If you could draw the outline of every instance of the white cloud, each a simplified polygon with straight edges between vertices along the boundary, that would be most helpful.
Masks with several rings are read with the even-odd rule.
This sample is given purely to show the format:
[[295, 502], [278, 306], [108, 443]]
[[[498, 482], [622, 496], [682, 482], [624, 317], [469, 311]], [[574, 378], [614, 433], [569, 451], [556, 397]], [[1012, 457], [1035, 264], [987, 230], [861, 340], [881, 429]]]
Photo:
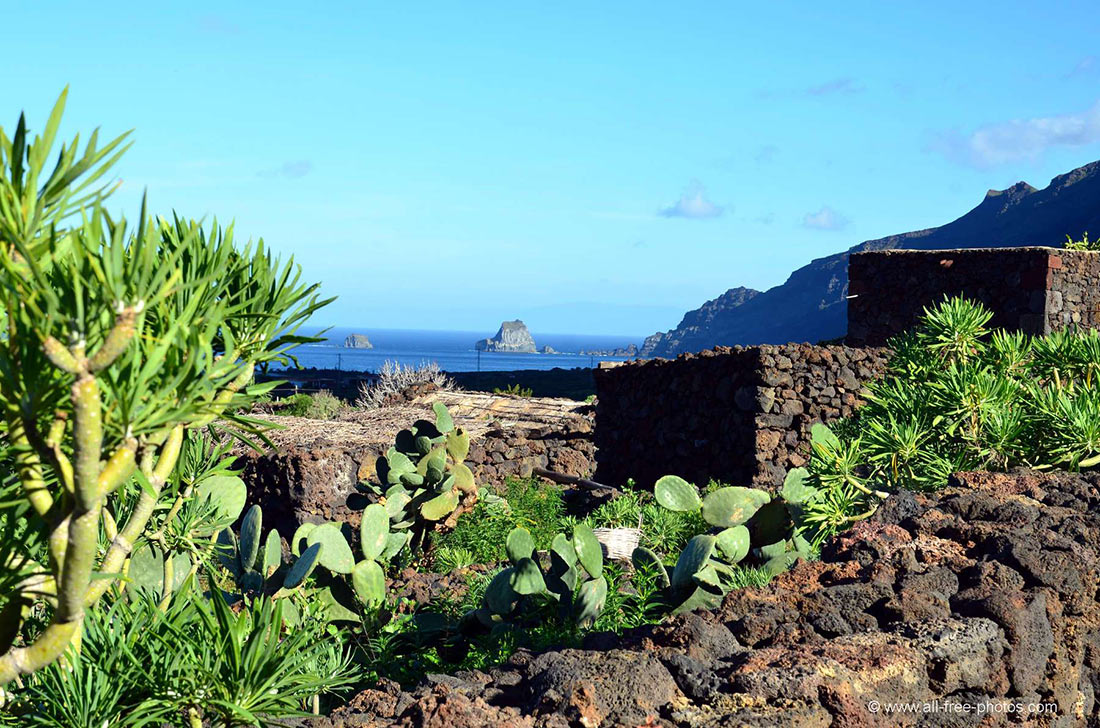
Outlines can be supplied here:
[[725, 212], [725, 208], [714, 203], [707, 199], [705, 188], [697, 181], [693, 181], [681, 196], [679, 200], [671, 206], [662, 209], [657, 213], [663, 217], [679, 217], [693, 219], [708, 219], [720, 216]]
[[850, 222], [848, 218], [827, 206], [823, 206], [820, 210], [814, 213], [807, 213], [803, 218], [803, 226], [807, 228], [820, 230], [833, 231], [840, 230], [846, 227]]
[[307, 160], [286, 161], [277, 168], [259, 171], [258, 175], [264, 177], [270, 177], [301, 178], [308, 174], [312, 169], [312, 163]]
[[208, 33], [217, 34], [237, 34], [241, 32], [241, 27], [223, 16], [212, 14], [202, 16], [198, 20], [198, 25], [201, 30]]
[[1066, 74], [1066, 78], [1071, 78], [1079, 76], [1085, 76], [1094, 74], [1097, 70], [1098, 60], [1095, 55], [1089, 55], [1080, 60], [1070, 72]]
[[1035, 159], [1052, 146], [1080, 146], [1100, 142], [1100, 101], [1083, 112], [986, 124], [968, 135], [956, 131], [941, 134], [931, 147], [950, 160], [979, 168], [986, 168], [1023, 159]]
[[807, 94], [813, 96], [821, 96], [839, 94], [847, 94], [860, 93], [866, 89], [855, 80], [849, 77], [845, 77], [832, 80], [806, 89]]
[[754, 160], [759, 164], [766, 164], [772, 162], [776, 157], [779, 151], [778, 145], [768, 144], [758, 148], [754, 156]]

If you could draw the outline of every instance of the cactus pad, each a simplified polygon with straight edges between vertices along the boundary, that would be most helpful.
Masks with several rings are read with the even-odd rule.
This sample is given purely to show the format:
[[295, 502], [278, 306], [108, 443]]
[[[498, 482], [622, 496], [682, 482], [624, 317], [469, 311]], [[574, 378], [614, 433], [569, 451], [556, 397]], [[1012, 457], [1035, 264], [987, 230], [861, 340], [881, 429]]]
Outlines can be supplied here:
[[669, 510], [681, 512], [697, 511], [701, 506], [701, 502], [695, 487], [680, 477], [673, 475], [666, 475], [659, 479], [654, 486], [654, 494], [658, 503]]
[[513, 564], [517, 564], [521, 559], [530, 559], [534, 552], [535, 548], [531, 533], [526, 529], [521, 527], [517, 527], [510, 532], [507, 537], [505, 547], [506, 552], [509, 559]]
[[352, 551], [338, 525], [334, 523], [325, 523], [314, 528], [309, 534], [306, 539], [307, 544], [312, 545], [320, 543], [323, 547], [320, 558], [320, 564], [333, 573], [350, 574], [355, 564]]
[[282, 545], [281, 540], [277, 531], [273, 529], [268, 533], [263, 552], [262, 571], [262, 575], [265, 579], [270, 577], [274, 572], [278, 570], [282, 563]]
[[750, 548], [750, 532], [743, 524], [725, 529], [717, 534], [716, 539], [718, 548], [722, 554], [730, 563], [735, 564], [741, 561], [747, 555]]
[[389, 533], [389, 518], [385, 506], [378, 504], [370, 504], [363, 512], [360, 527], [360, 540], [361, 552], [366, 559], [373, 560], [378, 558], [384, 551]]
[[351, 573], [352, 586], [359, 600], [366, 605], [379, 605], [385, 600], [386, 589], [384, 572], [379, 564], [375, 560], [367, 559], [356, 564]]
[[517, 560], [509, 584], [517, 594], [524, 595], [538, 594], [546, 591], [546, 584], [541, 571], [532, 558], [526, 557]]
[[514, 569], [510, 567], [502, 570], [493, 578], [486, 589], [485, 596], [485, 602], [490, 611], [496, 614], [505, 615], [511, 612], [518, 597], [510, 582]]
[[209, 501], [213, 506], [218, 517], [233, 521], [239, 517], [244, 508], [247, 498], [247, 489], [244, 482], [237, 476], [217, 475], [203, 479], [196, 488], [197, 495], [201, 498]]
[[572, 545], [576, 552], [578, 559], [590, 577], [594, 579], [598, 578], [602, 575], [603, 559], [602, 547], [591, 528], [583, 524], [578, 524], [574, 529]]
[[309, 545], [288, 571], [283, 584], [284, 589], [294, 589], [301, 585], [305, 579], [309, 576], [317, 565], [323, 548], [322, 544], [320, 542]]
[[790, 470], [786, 476], [780, 494], [784, 501], [789, 504], [796, 505], [806, 503], [815, 499], [819, 493], [818, 489], [809, 484], [810, 475], [806, 469], [801, 467]]
[[262, 509], [257, 505], [253, 505], [248, 510], [243, 518], [240, 530], [239, 557], [241, 569], [246, 571], [254, 568], [259, 557], [262, 525]]
[[459, 500], [458, 492], [452, 490], [443, 493], [429, 500], [422, 505], [420, 511], [421, 515], [426, 519], [430, 521], [437, 521], [442, 519], [449, 515], [457, 508]]
[[765, 504], [771, 499], [767, 493], [756, 489], [740, 487], [723, 487], [709, 494], [702, 500], [702, 515], [705, 521], [714, 526], [725, 528], [741, 525], [747, 521]]
[[452, 417], [444, 404], [440, 402], [436, 402], [431, 405], [436, 416], [435, 425], [438, 430], [442, 433], [448, 433], [454, 429], [454, 423]]
[[576, 604], [576, 620], [579, 626], [589, 626], [596, 620], [604, 608], [608, 592], [608, 585], [606, 579], [601, 577], [587, 581], [578, 589]]
[[692, 583], [692, 577], [705, 566], [715, 551], [717, 539], [713, 536], [702, 534], [692, 538], [681, 553], [678, 559], [671, 578], [671, 584], [673, 588], [681, 588]]

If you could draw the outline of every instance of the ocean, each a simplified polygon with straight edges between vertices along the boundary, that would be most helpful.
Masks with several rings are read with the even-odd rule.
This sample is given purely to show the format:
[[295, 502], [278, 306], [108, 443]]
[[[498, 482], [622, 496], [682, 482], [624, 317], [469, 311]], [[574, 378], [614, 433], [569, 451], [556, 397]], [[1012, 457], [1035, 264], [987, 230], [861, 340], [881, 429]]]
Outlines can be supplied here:
[[[555, 368], [594, 367], [598, 361], [624, 361], [624, 357], [579, 355], [580, 350], [611, 349], [642, 344], [637, 337], [547, 334], [531, 333], [540, 350], [548, 345], [562, 354], [523, 354], [479, 352], [474, 349], [475, 342], [493, 335], [482, 332], [383, 329], [336, 327], [326, 333], [324, 342], [299, 346], [294, 353], [301, 367], [376, 372], [387, 359], [408, 366], [434, 361], [441, 369], [452, 372], [475, 371], [547, 370]], [[356, 349], [343, 347], [344, 338], [353, 333], [365, 334], [373, 345], [374, 349]], [[302, 333], [314, 335], [318, 330], [303, 328]]]

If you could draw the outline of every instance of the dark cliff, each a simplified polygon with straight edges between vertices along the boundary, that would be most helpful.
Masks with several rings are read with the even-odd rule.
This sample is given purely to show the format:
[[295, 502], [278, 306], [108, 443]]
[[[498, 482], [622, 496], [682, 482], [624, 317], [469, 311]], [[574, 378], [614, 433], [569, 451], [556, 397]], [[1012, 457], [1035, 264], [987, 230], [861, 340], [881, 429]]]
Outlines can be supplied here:
[[792, 273], [785, 283], [761, 293], [738, 287], [686, 315], [678, 328], [649, 337], [640, 355], [669, 357], [685, 351], [697, 351], [718, 345], [746, 345], [829, 340], [844, 336], [846, 331], [847, 259], [850, 252], [901, 248], [923, 250], [1031, 245], [1061, 246], [1068, 234], [1078, 239], [1085, 231], [1100, 232], [1100, 162], [1095, 162], [1054, 178], [1048, 187], [1040, 190], [1022, 182], [1002, 191], [990, 190], [979, 205], [961, 217], [940, 227], [898, 234], [862, 243], [851, 250], [815, 260]]

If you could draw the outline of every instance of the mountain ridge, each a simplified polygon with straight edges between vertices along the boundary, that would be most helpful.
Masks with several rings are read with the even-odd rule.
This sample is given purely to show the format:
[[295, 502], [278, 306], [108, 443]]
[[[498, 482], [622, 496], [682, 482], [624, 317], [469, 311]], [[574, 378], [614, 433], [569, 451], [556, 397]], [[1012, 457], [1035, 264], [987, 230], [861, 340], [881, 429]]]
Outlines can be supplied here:
[[978, 205], [960, 217], [942, 226], [892, 235], [859, 243], [845, 251], [816, 259], [791, 273], [785, 283], [747, 297], [735, 295], [740, 291], [752, 291], [739, 286], [687, 313], [678, 328], [648, 336], [639, 355], [643, 357], [667, 357], [720, 345], [776, 344], [841, 338], [847, 331], [847, 258], [853, 252], [905, 248], [923, 250], [1031, 245], [1063, 247], [1066, 234], [1078, 239], [1086, 230], [1100, 231], [1100, 161], [1095, 161], [1054, 177], [1046, 188], [1039, 189], [1021, 181], [1003, 190], [989, 190]]

